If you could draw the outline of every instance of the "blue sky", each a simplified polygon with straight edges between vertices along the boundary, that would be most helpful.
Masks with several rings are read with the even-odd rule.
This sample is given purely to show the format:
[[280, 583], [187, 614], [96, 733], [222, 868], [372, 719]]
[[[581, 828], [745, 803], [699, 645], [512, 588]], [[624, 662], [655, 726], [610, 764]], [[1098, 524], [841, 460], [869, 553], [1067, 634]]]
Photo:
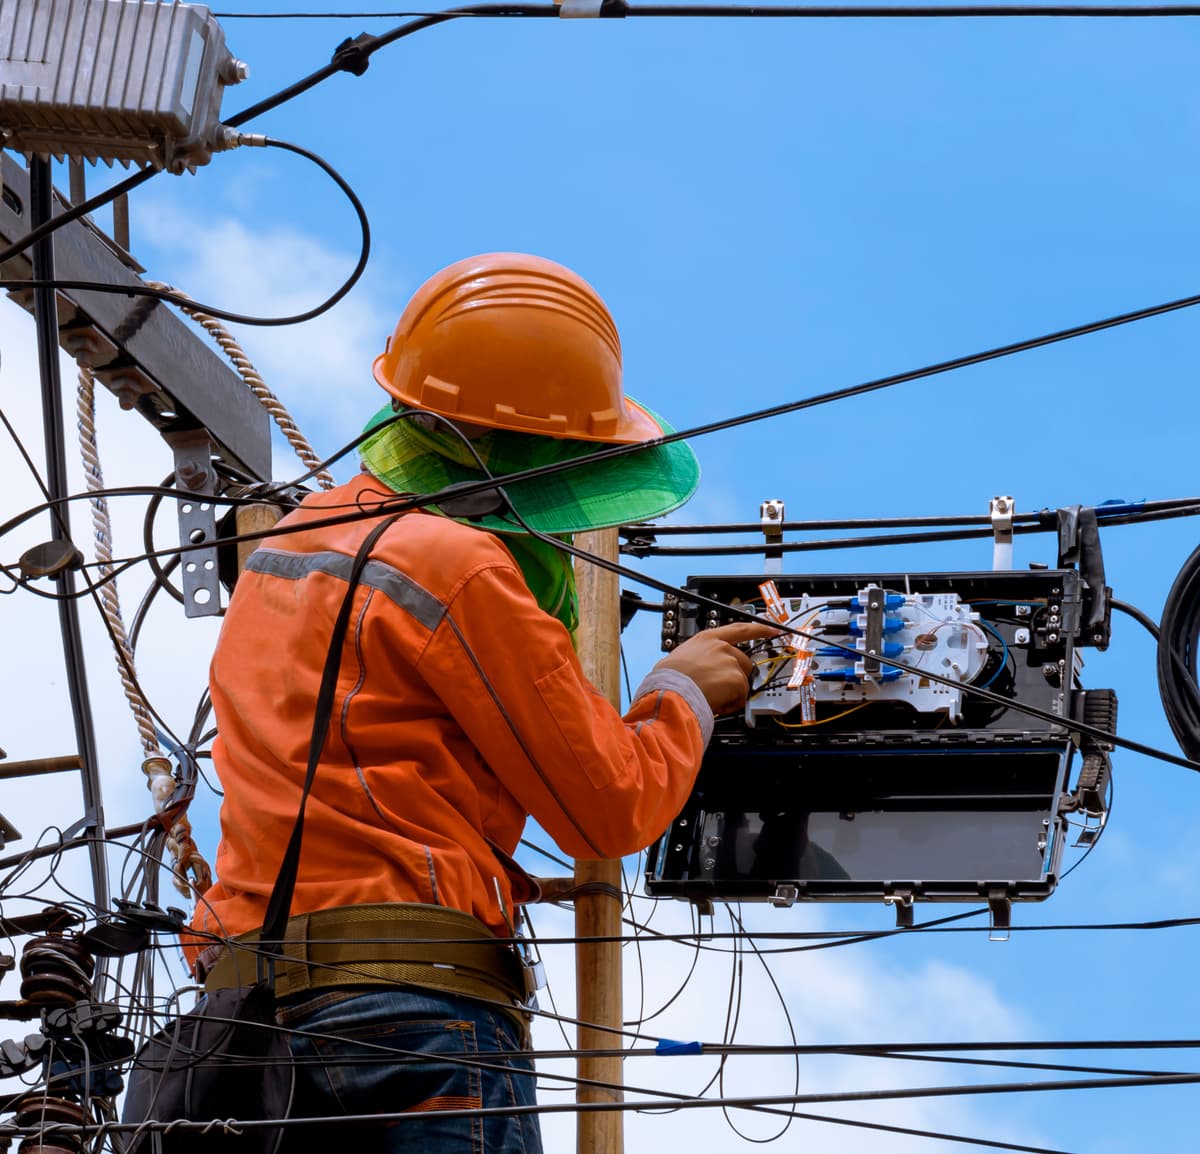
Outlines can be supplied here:
[[[464, 20], [426, 31], [377, 53], [365, 77], [340, 76], [248, 127], [310, 148], [334, 164], [361, 195], [373, 224], [373, 258], [363, 283], [328, 317], [297, 331], [239, 330], [246, 347], [322, 453], [351, 437], [381, 399], [368, 368], [411, 290], [438, 267], [476, 251], [525, 248], [574, 266], [605, 296], [623, 334], [627, 390], [684, 428], [1198, 291], [1196, 20], [631, 20]], [[783, 498], [790, 519], [984, 513], [991, 495], [1010, 492], [1021, 510], [1195, 493], [1194, 359], [1200, 316], [1185, 312], [697, 441], [703, 485], [680, 522], [753, 521], [763, 498]], [[912, 937], [771, 962], [803, 1042], [1194, 1036], [1193, 931], [1017, 933], [1004, 945], [977, 934]], [[157, 177], [133, 199], [133, 249], [151, 274], [225, 307], [274, 314], [317, 303], [352, 267], [357, 240], [351, 209], [318, 171], [291, 155], [247, 150], [219, 156], [193, 177]], [[1098, 848], [1045, 905], [1018, 907], [1017, 924], [1105, 923], [1193, 915], [1199, 784], [1188, 771], [1118, 751], [1114, 816]], [[853, 1116], [1075, 1151], [1190, 1151], [1194, 1088], [1049, 1093], [847, 1110]], [[12, 757], [63, 753], [69, 744], [51, 618], [15, 596], [0, 611], [29, 658], [5, 690], [13, 709], [0, 740]], [[230, 48], [251, 65], [251, 79], [225, 96], [229, 115], [324, 64], [340, 39], [396, 22], [223, 20]], [[1193, 521], [1105, 530], [1105, 563], [1114, 594], [1157, 617], [1175, 574], [1198, 540]], [[1156, 695], [1153, 646], [1137, 624], [1117, 616], [1108, 653], [1086, 652], [1085, 684], [1118, 690], [1123, 735], [1174, 750]], [[186, 623], [164, 604], [144, 645], [147, 687], [185, 725], [212, 645], [212, 623]], [[989, 543], [797, 556], [791, 572], [988, 569]], [[1018, 1073], [823, 1061], [801, 1067], [801, 1090], [1019, 1079]], [[31, 328], [12, 304], [0, 309], [0, 400], [36, 447]], [[135, 820], [142, 801], [133, 730], [105, 687], [102, 754], [110, 821]], [[724, 1028], [729, 959], [706, 956], [678, 1010], [647, 1029], [716, 1041]], [[167, 468], [154, 433], [111, 405], [102, 415], [110, 483], [156, 483]], [[697, 1137], [716, 1150], [749, 1148], [713, 1111], [627, 1120], [630, 1154]], [[745, 910], [754, 929], [887, 928], [891, 912], [872, 906]], [[814, 1127], [784, 1137], [825, 1151], [970, 1149], [966, 1146]], [[787, 1041], [770, 985], [750, 964], [739, 1041]], [[655, 946], [645, 954], [650, 1005], [688, 971], [687, 948]], [[630, 1064], [628, 1081], [698, 1091], [712, 1070]], [[730, 1094], [792, 1084], [779, 1059], [735, 1068]], [[1187, 1052], [1174, 1055], [1079, 1055], [1079, 1063], [1193, 1070]], [[755, 568], [750, 559], [647, 563], [657, 578]], [[626, 649], [635, 674], [657, 659], [655, 621], [632, 626]], [[5, 814], [29, 808], [21, 828], [44, 825], [45, 794], [0, 801]], [[1019, 537], [1015, 563], [1054, 562], [1052, 539]], [[216, 849], [212, 800], [196, 806], [203, 849]], [[570, 996], [570, 956], [551, 957], [551, 981]], [[92, 679], [107, 682], [111, 660], [93, 636]], [[14, 480], [5, 513], [37, 499]], [[135, 550], [139, 508], [118, 514]], [[18, 477], [19, 461], [1, 445], [4, 476]], [[291, 5], [259, 0], [238, 10], [289, 11]], [[277, 477], [300, 471], [278, 451]]]

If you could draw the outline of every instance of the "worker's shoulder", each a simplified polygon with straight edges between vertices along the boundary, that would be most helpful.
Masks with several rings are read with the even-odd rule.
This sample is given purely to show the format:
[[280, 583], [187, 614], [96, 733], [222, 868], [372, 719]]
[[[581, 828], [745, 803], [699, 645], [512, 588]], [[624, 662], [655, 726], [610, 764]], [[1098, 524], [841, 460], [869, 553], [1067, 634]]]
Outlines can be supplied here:
[[512, 556], [494, 534], [423, 509], [404, 509], [403, 497], [386, 489], [374, 478], [361, 474], [345, 484], [310, 495], [280, 525], [290, 530], [277, 540], [285, 551], [309, 552], [330, 550], [353, 554], [381, 517], [394, 513], [401, 514], [384, 531], [372, 548], [371, 558], [411, 573], [434, 571], [460, 573], [493, 565], [512, 566]]

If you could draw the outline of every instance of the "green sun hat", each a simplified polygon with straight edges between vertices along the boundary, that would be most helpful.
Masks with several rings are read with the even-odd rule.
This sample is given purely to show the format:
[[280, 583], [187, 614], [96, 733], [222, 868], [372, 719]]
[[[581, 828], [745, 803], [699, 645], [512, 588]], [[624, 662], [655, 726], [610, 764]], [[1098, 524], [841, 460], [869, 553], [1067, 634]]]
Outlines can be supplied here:
[[[663, 445], [653, 443], [620, 456], [566, 467], [550, 475], [505, 485], [510, 503], [530, 527], [545, 534], [567, 534], [640, 522], [663, 516], [685, 503], [697, 489], [700, 475], [699, 463], [688, 445], [681, 441]], [[396, 493], [432, 494], [453, 485], [485, 479], [470, 450], [455, 433], [442, 427], [428, 428], [412, 419], [393, 420], [361, 445], [359, 453], [368, 471]], [[470, 443], [490, 474], [497, 477], [587, 457], [609, 446], [601, 442], [562, 439], [492, 428]], [[454, 518], [494, 532], [521, 533], [525, 531], [515, 518], [491, 514]], [[366, 425], [367, 432], [398, 414], [388, 403]], [[665, 436], [675, 431], [664, 419], [639, 405], [657, 423]]]

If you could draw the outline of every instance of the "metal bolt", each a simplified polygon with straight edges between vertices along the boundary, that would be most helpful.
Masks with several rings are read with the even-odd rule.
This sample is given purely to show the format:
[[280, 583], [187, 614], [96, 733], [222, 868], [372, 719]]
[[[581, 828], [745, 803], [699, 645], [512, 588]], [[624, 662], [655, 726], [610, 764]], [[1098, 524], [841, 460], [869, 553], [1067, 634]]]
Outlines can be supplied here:
[[234, 85], [247, 79], [249, 75], [249, 67], [247, 63], [235, 58], [229, 58], [219, 70], [220, 79], [227, 85]]
[[707, 840], [708, 845], [715, 848], [720, 845], [721, 839], [719, 835], [711, 835]]
[[683, 852], [684, 848], [683, 844], [677, 843], [674, 847], [674, 852], [678, 853]]
[[194, 490], [202, 488], [208, 482], [209, 474], [208, 469], [189, 463], [184, 463], [177, 468], [176, 475], [178, 480], [184, 487]]
[[712, 871], [715, 867], [715, 859], [711, 858], [705, 858], [702, 863], [704, 871]]

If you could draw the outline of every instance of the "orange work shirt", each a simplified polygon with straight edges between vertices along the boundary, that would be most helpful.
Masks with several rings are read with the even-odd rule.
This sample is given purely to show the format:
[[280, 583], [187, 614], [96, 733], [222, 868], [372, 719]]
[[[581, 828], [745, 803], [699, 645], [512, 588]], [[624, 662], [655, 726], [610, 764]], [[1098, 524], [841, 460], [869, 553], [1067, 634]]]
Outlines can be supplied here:
[[[500, 537], [437, 515], [414, 510], [398, 519], [376, 543], [358, 586], [340, 663], [333, 718], [306, 811], [303, 847], [291, 914], [362, 903], [419, 902], [465, 910], [505, 937], [513, 902], [513, 870], [502, 858], [514, 852], [530, 814], [569, 856], [612, 859], [640, 850], [662, 833], [690, 793], [712, 726], [712, 714], [694, 681], [672, 670], [651, 672], [624, 719], [586, 679], [565, 626], [540, 609]], [[321, 527], [313, 521], [395, 496], [362, 474], [347, 484], [309, 497], [279, 525], [300, 530], [274, 536], [251, 556], [231, 598], [211, 667], [211, 691], [218, 729], [212, 757], [224, 791], [215, 883], [199, 901], [192, 925], [205, 933], [232, 937], [260, 926], [297, 813], [307, 762], [314, 707], [335, 617], [344, 597], [352, 558], [377, 518]]]

